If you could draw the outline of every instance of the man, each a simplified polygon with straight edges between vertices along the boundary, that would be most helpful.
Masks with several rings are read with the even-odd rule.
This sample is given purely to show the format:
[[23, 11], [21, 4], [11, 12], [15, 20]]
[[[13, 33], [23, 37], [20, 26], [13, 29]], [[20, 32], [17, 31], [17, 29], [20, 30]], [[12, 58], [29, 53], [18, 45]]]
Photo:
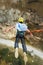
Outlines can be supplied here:
[[[27, 49], [25, 43], [24, 33], [27, 32], [31, 34], [29, 35], [33, 36], [31, 32], [30, 31], [30, 29], [29, 31], [26, 25], [27, 24], [22, 23], [24, 22], [24, 20], [21, 16], [18, 20], [18, 23], [16, 25], [17, 32], [16, 36], [15, 45], [14, 44], [15, 50], [15, 56], [17, 59], [19, 55], [18, 52], [18, 42], [20, 38], [22, 44], [23, 50], [24, 54], [23, 52], [25, 58], [27, 59]], [[25, 60], [25, 59], [24, 58], [24, 60]]]
[[[16, 25], [17, 32], [16, 37], [14, 48], [15, 48], [15, 58], [18, 58], [19, 54], [18, 53], [18, 43], [20, 38], [22, 44], [23, 50], [23, 52], [24, 60], [28, 61], [27, 60], [27, 49], [25, 43], [24, 33], [26, 32], [30, 33], [31, 36], [33, 36], [29, 29], [27, 28], [26, 24], [22, 23], [24, 22], [24, 20], [21, 16], [18, 20], [18, 23]], [[8, 29], [7, 28], [7, 33], [11, 28], [15, 27], [14, 26]]]

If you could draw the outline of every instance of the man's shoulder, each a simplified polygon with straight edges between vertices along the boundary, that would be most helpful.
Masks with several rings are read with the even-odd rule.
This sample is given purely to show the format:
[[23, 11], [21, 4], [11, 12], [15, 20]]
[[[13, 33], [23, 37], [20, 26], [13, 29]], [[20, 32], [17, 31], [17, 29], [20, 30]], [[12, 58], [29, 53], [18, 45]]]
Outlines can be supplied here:
[[28, 26], [24, 23], [23, 24], [24, 26]]

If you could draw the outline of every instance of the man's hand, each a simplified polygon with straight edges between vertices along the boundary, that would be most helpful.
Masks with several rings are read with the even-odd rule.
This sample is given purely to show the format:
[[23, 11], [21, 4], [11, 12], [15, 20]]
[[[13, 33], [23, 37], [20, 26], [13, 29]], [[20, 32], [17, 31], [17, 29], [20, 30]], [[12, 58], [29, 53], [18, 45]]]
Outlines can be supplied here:
[[30, 30], [27, 29], [27, 32], [30, 33], [30, 37], [33, 38], [34, 38], [34, 37]]
[[31, 37], [33, 37], [33, 34], [31, 34]]
[[30, 30], [27, 29], [26, 32], [27, 30], [28, 34], [29, 32], [32, 37], [33, 35]]

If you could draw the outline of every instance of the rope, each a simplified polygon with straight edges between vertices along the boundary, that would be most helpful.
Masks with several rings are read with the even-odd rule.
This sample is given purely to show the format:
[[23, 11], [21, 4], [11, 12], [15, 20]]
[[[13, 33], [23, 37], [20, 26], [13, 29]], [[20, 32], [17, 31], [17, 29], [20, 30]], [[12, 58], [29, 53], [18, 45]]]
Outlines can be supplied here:
[[41, 30], [35, 30], [31, 31], [32, 33], [35, 32], [40, 33], [38, 32], [43, 32], [43, 29], [39, 29]]

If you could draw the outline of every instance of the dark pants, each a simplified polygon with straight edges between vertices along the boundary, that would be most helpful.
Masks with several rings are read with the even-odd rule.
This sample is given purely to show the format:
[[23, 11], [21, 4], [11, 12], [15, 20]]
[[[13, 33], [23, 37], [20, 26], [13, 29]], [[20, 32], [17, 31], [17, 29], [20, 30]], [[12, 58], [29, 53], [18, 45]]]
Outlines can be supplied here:
[[23, 50], [23, 51], [27, 53], [27, 49], [25, 44], [25, 40], [24, 35], [18, 34], [16, 35], [15, 46], [14, 44], [15, 48], [19, 47], [18, 44], [20, 38], [22, 44]]

